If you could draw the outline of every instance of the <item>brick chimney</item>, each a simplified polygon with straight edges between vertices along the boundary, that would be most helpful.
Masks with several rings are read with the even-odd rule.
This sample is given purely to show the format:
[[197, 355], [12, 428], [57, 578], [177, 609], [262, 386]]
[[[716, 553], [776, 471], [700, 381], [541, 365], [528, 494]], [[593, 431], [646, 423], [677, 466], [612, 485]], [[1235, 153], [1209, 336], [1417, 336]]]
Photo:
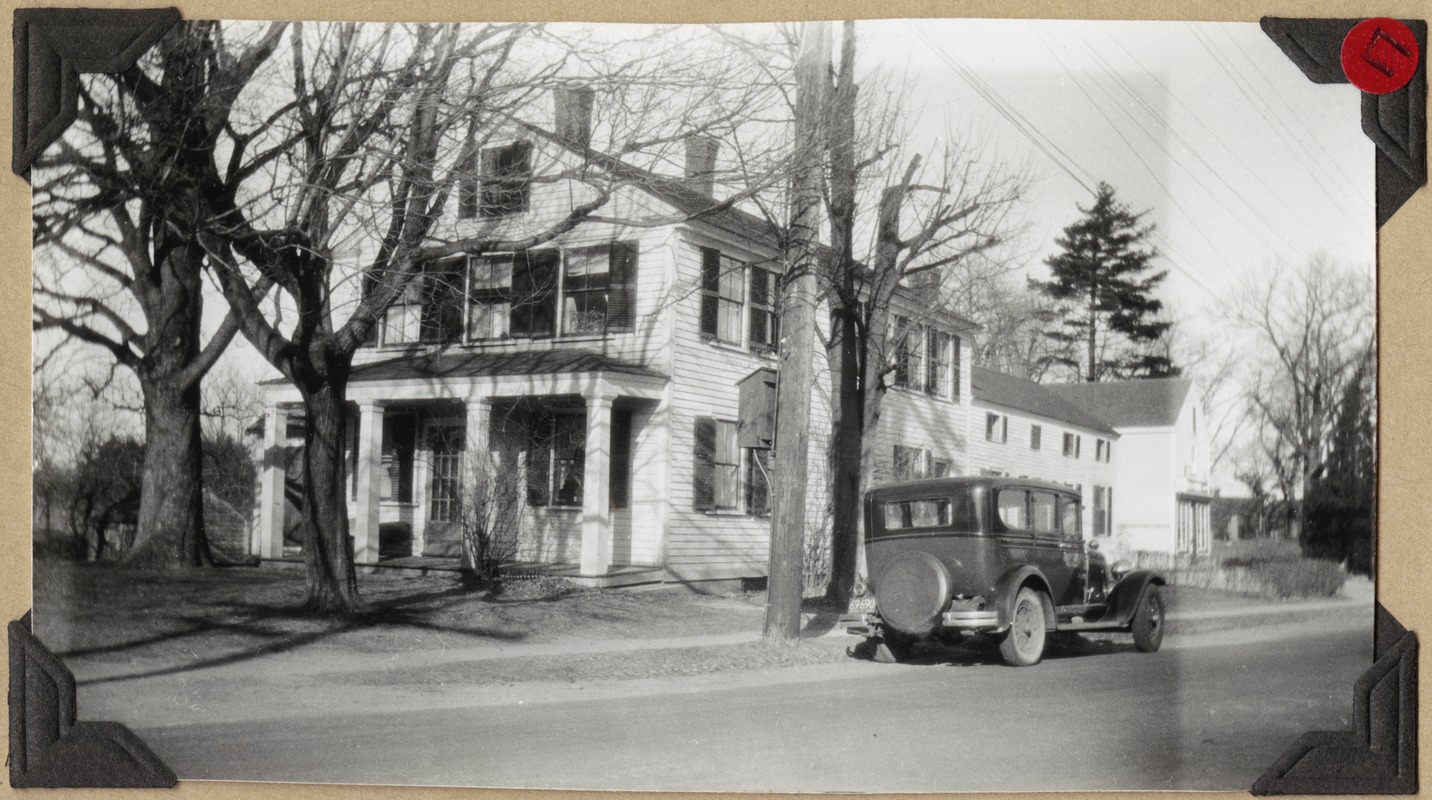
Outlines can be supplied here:
[[685, 175], [689, 187], [705, 196], [712, 196], [714, 187], [714, 176], [719, 146], [719, 141], [713, 137], [694, 135], [686, 139]]
[[554, 88], [554, 132], [559, 139], [568, 144], [580, 148], [584, 148], [590, 145], [594, 89], [578, 82]]

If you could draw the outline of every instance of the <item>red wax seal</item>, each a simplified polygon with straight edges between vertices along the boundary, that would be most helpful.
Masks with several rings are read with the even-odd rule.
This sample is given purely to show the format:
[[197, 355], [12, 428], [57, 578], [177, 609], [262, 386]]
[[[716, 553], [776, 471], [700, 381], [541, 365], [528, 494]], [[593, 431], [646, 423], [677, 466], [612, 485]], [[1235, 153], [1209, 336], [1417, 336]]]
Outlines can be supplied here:
[[1366, 93], [1380, 95], [1398, 90], [1409, 82], [1417, 69], [1420, 55], [1417, 39], [1407, 25], [1397, 20], [1388, 18], [1369, 18], [1355, 25], [1345, 37], [1341, 51], [1341, 63], [1345, 74], [1353, 85]]

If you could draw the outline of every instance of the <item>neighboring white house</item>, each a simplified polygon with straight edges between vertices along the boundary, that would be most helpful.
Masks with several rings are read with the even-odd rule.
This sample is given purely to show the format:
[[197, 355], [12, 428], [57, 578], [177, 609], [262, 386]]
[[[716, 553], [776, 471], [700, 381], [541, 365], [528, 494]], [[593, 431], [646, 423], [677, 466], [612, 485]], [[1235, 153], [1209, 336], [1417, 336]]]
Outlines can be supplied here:
[[1181, 554], [1204, 554], [1211, 550], [1210, 500], [1210, 465], [1207, 423], [1194, 382], [1188, 379], [1154, 379], [1093, 383], [1049, 385], [1048, 390], [1105, 421], [1119, 434], [1118, 455], [1114, 462], [1114, 492], [1113, 505], [1115, 546], [1125, 550]]
[[1049, 386], [979, 367], [972, 370], [973, 400], [969, 457], [978, 474], [1037, 478], [1059, 482], [1077, 488], [1083, 496], [1083, 532], [1093, 537], [1106, 537], [1112, 534], [1110, 497], [1117, 482], [1115, 460], [1126, 457], [1119, 434], [1103, 419], [1062, 398]]

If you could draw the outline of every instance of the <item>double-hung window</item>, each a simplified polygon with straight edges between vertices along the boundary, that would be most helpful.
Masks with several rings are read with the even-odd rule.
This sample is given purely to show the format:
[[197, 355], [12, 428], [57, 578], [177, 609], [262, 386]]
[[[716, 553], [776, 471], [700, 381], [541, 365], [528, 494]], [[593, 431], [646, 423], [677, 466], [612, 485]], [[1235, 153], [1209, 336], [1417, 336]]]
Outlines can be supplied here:
[[893, 472], [896, 480], [904, 480], [919, 479], [934, 476], [943, 476], [948, 468], [948, 462], [938, 462], [939, 466], [938, 471], [929, 449], [900, 445], [893, 445]]
[[1100, 438], [1096, 440], [1096, 461], [1109, 463], [1111, 454], [1111, 442], [1105, 439]]
[[1082, 437], [1075, 434], [1066, 432], [1063, 436], [1063, 456], [1078, 459], [1081, 451]]
[[585, 446], [585, 418], [575, 413], [536, 415], [531, 422], [526, 464], [528, 501], [533, 506], [580, 506], [583, 501]]
[[693, 466], [693, 506], [698, 510], [733, 511], [738, 510], [740, 499], [740, 455], [737, 443], [737, 422], [706, 417], [696, 419]]
[[458, 215], [460, 219], [504, 217], [528, 210], [532, 172], [531, 145], [526, 142], [516, 142], [505, 146], [485, 148], [469, 156], [460, 166], [461, 177], [458, 182]]
[[927, 334], [927, 361], [926, 392], [933, 396], [947, 399], [951, 397], [951, 380], [953, 336], [947, 333], [929, 327]]
[[706, 339], [739, 346], [742, 342], [742, 320], [745, 290], [745, 265], [711, 248], [701, 248], [702, 265], [701, 336]]
[[1007, 440], [1008, 426], [1008, 419], [1006, 415], [991, 413], [986, 413], [986, 437], [987, 441], [1004, 444]]
[[893, 325], [892, 338], [895, 343], [894, 354], [894, 369], [893, 386], [919, 391], [924, 389], [926, 378], [924, 366], [925, 356], [925, 336], [922, 327], [914, 324], [907, 317], [895, 316]]
[[753, 351], [775, 352], [779, 341], [778, 290], [777, 273], [762, 267], [752, 265], [748, 268], [749, 308], [748, 340]]
[[469, 293], [468, 339], [477, 341], [509, 338], [513, 299], [513, 281], [515, 256], [511, 254], [475, 257], [470, 264]]
[[1035, 424], [1031, 425], [1030, 444], [1030, 449], [1036, 451], [1041, 450], [1042, 426]]

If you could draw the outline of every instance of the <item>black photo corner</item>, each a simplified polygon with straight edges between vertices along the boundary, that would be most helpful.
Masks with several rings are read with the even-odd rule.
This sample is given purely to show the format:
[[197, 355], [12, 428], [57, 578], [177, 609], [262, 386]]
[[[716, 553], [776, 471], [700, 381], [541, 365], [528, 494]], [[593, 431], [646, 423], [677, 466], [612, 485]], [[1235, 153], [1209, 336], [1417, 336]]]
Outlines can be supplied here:
[[[1380, 605], [1376, 605], [1374, 663], [1354, 685], [1352, 731], [1311, 731], [1300, 736], [1251, 788], [1252, 794], [1412, 794], [1417, 792], [1417, 638]], [[9, 768], [12, 787], [171, 787], [178, 778], [137, 736], [117, 722], [78, 722], [74, 675], [33, 636], [28, 615], [9, 624]], [[13, 26], [14, 54], [13, 172], [27, 179], [31, 162], [75, 119], [79, 74], [124, 70], [181, 18], [177, 9], [112, 10], [27, 8], [15, 11]], [[1362, 94], [1362, 129], [1376, 146], [1376, 222], [1380, 228], [1426, 180], [1426, 69], [1423, 57], [1407, 85], [1383, 95]], [[1359, 19], [1267, 18], [1260, 27], [1312, 82], [1348, 83], [1339, 59], [1343, 40]], [[1404, 19], [1426, 55], [1427, 22]]]

